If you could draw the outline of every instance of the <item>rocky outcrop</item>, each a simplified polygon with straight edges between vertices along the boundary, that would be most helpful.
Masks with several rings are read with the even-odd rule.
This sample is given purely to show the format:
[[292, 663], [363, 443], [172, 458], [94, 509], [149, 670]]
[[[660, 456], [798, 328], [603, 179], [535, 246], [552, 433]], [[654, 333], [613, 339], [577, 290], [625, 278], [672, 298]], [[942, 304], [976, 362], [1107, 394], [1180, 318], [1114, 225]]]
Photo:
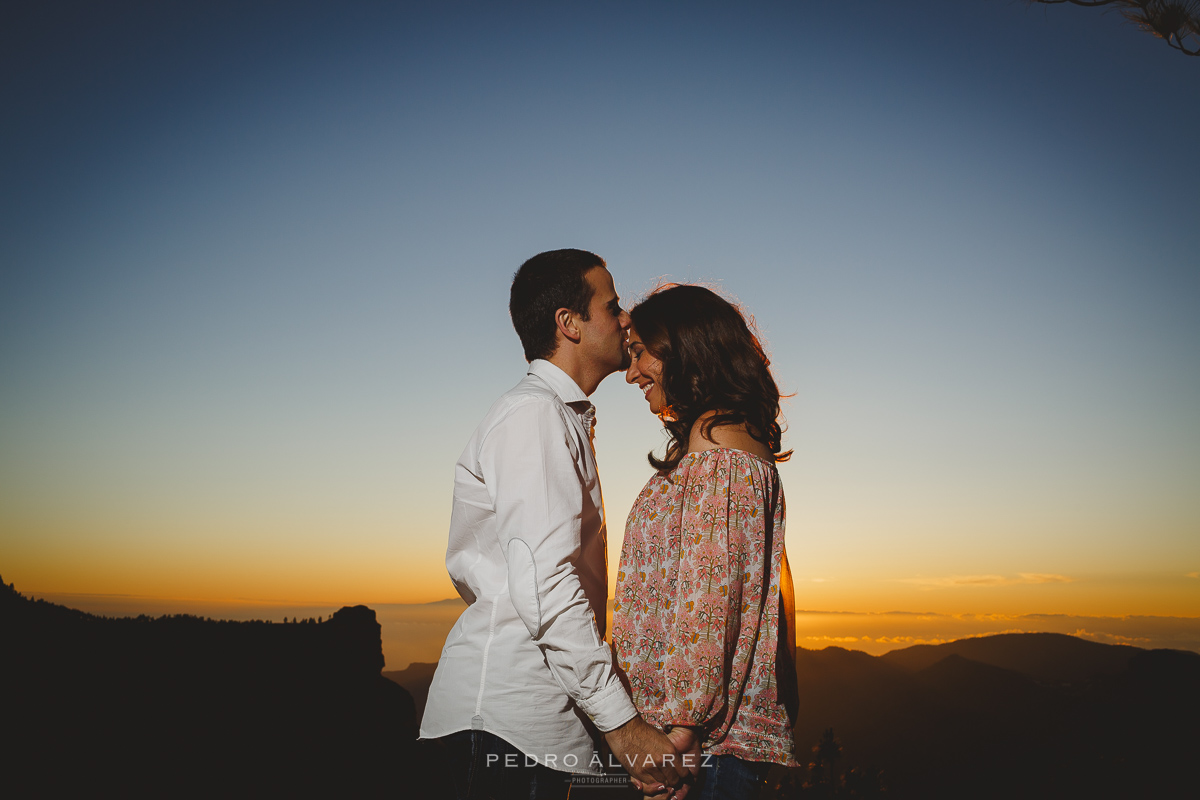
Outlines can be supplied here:
[[291, 623], [217, 621], [188, 616], [107, 619], [20, 596], [11, 585], [0, 590], [0, 677], [6, 693], [6, 726], [17, 734], [5, 755], [7, 786], [21, 790], [11, 796], [358, 796], [395, 795], [406, 775], [413, 772], [416, 713], [411, 694], [379, 674], [383, 665], [379, 625], [372, 610], [363, 606], [345, 607], [328, 620]]

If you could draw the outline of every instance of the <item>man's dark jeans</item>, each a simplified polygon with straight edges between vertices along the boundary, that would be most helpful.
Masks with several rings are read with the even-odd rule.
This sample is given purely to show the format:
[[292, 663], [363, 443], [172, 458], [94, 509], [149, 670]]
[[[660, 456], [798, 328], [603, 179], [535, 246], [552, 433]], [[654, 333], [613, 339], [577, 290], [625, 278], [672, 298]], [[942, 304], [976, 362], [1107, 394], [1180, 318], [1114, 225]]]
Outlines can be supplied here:
[[758, 796], [764, 784], [770, 765], [766, 763], [746, 761], [730, 755], [720, 755], [706, 758], [707, 765], [702, 766], [698, 781], [698, 786], [692, 788], [687, 800], [752, 800]]
[[566, 800], [570, 787], [570, 774], [536, 764], [521, 751], [500, 737], [482, 730], [468, 730], [442, 737], [440, 741], [445, 745], [450, 774], [445, 776], [447, 796], [452, 783], [455, 800]]

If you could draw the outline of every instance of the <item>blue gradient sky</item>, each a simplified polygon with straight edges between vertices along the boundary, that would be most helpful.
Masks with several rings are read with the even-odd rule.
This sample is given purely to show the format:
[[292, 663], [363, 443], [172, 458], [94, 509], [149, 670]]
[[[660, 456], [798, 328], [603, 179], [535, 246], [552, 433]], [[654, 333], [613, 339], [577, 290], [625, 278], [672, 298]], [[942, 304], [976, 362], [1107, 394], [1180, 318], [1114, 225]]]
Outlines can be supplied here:
[[[527, 256], [572, 245], [603, 255], [628, 300], [663, 278], [715, 283], [754, 313], [787, 392], [789, 539], [801, 607], [861, 611], [1200, 615], [1200, 204], [1194, 170], [1200, 103], [1200, 65], [1100, 11], [982, 1], [853, 4], [553, 3], [47, 3], [4, 14], [0, 65], [0, 570], [23, 591], [303, 602], [425, 602], [453, 593], [441, 567], [454, 461], [485, 408], [525, 370], [505, 309], [509, 277]], [[661, 438], [640, 394], [614, 376], [597, 391], [599, 452], [616, 562], [624, 516], [649, 471], [643, 454]]]

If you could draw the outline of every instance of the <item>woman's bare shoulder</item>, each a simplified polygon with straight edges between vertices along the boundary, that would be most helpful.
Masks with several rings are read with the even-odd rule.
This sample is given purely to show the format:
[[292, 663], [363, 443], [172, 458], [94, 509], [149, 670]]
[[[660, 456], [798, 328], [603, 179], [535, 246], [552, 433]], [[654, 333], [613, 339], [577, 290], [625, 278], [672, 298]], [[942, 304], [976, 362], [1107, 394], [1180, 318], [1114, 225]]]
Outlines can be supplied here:
[[704, 436], [705, 421], [715, 415], [717, 411], [708, 411], [701, 415], [693, 425], [689, 437], [689, 452], [699, 452], [713, 449], [724, 448], [742, 450], [768, 461], [774, 461], [774, 455], [766, 445], [754, 438], [748, 433], [744, 424], [713, 426], [709, 432], [708, 438]]

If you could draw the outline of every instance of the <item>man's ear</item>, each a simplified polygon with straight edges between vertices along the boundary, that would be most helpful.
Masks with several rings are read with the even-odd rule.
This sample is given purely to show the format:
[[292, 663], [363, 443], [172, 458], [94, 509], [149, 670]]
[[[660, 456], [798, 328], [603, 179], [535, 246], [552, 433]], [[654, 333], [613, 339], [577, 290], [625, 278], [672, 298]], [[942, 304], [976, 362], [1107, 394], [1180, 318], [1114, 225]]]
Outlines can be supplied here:
[[559, 333], [566, 339], [574, 343], [578, 343], [581, 339], [581, 332], [578, 323], [578, 318], [576, 314], [569, 309], [564, 307], [556, 310], [555, 315], [556, 326]]

